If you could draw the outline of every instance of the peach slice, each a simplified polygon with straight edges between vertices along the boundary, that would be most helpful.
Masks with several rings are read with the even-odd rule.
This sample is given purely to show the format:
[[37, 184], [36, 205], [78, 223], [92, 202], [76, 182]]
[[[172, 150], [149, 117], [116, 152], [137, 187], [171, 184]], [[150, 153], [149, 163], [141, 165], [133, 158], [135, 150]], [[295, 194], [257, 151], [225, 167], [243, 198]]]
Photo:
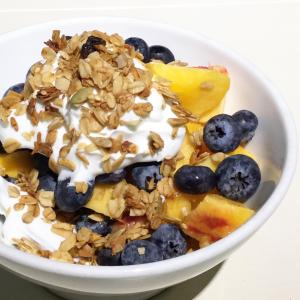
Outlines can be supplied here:
[[156, 76], [164, 78], [171, 82], [171, 88], [178, 96], [183, 106], [188, 110], [201, 117], [201, 121], [207, 120], [207, 114], [211, 115], [220, 112], [219, 106], [222, 110], [222, 100], [229, 88], [230, 84], [230, 80], [227, 72], [223, 72], [220, 68], [198, 68], [178, 66], [159, 63], [150, 63], [145, 66]]
[[4, 168], [5, 170], [5, 174], [11, 177], [17, 178], [18, 173], [23, 172], [27, 173], [31, 171], [34, 168], [32, 156], [29, 151], [25, 150], [20, 150], [9, 154], [3, 153], [5, 154], [0, 154], [0, 167]]
[[96, 184], [91, 198], [85, 206], [85, 207], [93, 210], [98, 213], [105, 214], [103, 215], [109, 216], [108, 203], [109, 201], [112, 197], [113, 190], [115, 185], [111, 184]]
[[246, 207], [242, 204], [234, 201], [229, 200], [217, 194], [207, 194], [194, 210], [184, 219], [182, 227], [186, 234], [202, 242], [203, 236], [209, 236], [213, 242], [214, 241], [226, 236], [246, 222], [255, 212], [251, 209]]

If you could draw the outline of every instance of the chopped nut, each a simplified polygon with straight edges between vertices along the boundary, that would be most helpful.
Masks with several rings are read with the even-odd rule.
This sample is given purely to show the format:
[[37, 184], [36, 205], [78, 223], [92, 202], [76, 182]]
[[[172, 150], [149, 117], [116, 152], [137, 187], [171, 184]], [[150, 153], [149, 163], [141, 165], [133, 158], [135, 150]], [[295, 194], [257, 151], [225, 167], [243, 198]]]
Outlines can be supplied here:
[[136, 114], [141, 117], [147, 117], [149, 114], [153, 109], [153, 107], [151, 103], [136, 103], [138, 104], [134, 104], [133, 109], [135, 113]]
[[54, 221], [56, 218], [56, 214], [54, 210], [50, 207], [46, 207], [43, 212], [43, 215], [46, 220], [50, 221]]
[[4, 140], [3, 145], [4, 148], [7, 153], [11, 153], [20, 148], [21, 146], [20, 141], [19, 143], [16, 139], [12, 138], [6, 138], [8, 139]]
[[19, 128], [18, 124], [15, 118], [13, 117], [10, 118], [10, 123], [12, 127], [13, 127], [16, 132], [17, 130], [18, 132]]
[[18, 198], [20, 196], [20, 192], [18, 188], [16, 186], [10, 185], [8, 188], [8, 195], [13, 198]]
[[76, 193], [83, 193], [85, 194], [87, 192], [88, 188], [88, 184], [85, 182], [75, 182], [75, 187]]
[[149, 141], [149, 150], [151, 155], [153, 155], [158, 151], [164, 147], [164, 142], [160, 136], [160, 135], [152, 131], [151, 130], [148, 137]]
[[65, 252], [69, 251], [75, 246], [76, 242], [76, 235], [74, 234], [70, 234], [65, 240], [61, 242], [59, 249], [59, 251]]
[[188, 120], [183, 118], [170, 118], [169, 117], [168, 122], [171, 126], [182, 126], [188, 123]]
[[72, 161], [68, 159], [64, 158], [59, 158], [58, 162], [61, 166], [65, 167], [70, 170], [73, 171], [75, 171], [76, 168], [76, 164]]
[[41, 189], [43, 190], [39, 190], [37, 194], [37, 198], [41, 205], [45, 207], [53, 207], [55, 206], [54, 197], [54, 192], [52, 191], [48, 191]]
[[226, 156], [225, 154], [221, 152], [216, 152], [218, 153], [215, 153], [210, 156], [211, 160], [215, 163], [219, 163], [224, 160]]

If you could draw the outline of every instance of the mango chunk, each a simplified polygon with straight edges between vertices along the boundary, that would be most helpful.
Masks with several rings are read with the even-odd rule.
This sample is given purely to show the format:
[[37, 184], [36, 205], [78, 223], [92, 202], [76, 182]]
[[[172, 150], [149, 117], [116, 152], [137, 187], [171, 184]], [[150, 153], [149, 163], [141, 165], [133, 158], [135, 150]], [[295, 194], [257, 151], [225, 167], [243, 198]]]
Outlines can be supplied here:
[[184, 108], [192, 112], [200, 117], [201, 121], [207, 121], [207, 113], [210, 116], [222, 110], [222, 100], [229, 88], [230, 84], [230, 80], [226, 72], [221, 72], [220, 70], [211, 68], [196, 68], [162, 64], [163, 63], [150, 63], [145, 66], [155, 75], [166, 79], [171, 82], [171, 88], [178, 96]]
[[113, 190], [115, 185], [111, 184], [96, 184], [91, 198], [85, 206], [87, 208], [94, 210], [95, 212], [103, 214], [107, 216], [110, 216], [109, 212], [108, 205], [109, 202], [112, 197]]
[[226, 236], [246, 222], [255, 212], [251, 209], [246, 207], [241, 203], [229, 200], [217, 194], [207, 194], [199, 204], [184, 220], [183, 228], [186, 234], [200, 241], [203, 239], [203, 235], [208, 236], [214, 241]]
[[25, 150], [21, 150], [9, 154], [3, 153], [5, 154], [0, 154], [0, 167], [4, 168], [5, 170], [5, 174], [11, 177], [17, 178], [18, 173], [23, 172], [27, 173], [31, 171], [34, 168], [32, 156], [29, 151]]
[[168, 220], [176, 222], [180, 222], [190, 213], [192, 209], [192, 205], [190, 200], [180, 195], [180, 196], [173, 198], [166, 199], [164, 203], [163, 216]]

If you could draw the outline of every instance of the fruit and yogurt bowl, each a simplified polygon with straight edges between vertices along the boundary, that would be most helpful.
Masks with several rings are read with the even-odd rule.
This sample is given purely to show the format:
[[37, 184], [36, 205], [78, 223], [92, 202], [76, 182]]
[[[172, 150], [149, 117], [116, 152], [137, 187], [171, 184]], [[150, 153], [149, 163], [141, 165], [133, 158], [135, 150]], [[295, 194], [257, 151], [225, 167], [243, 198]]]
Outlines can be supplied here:
[[222, 112], [225, 93], [229, 90], [230, 76], [224, 66], [193, 67], [176, 60], [172, 52], [165, 46], [156, 45], [149, 47], [142, 38], [132, 37], [125, 40], [118, 34], [109, 35], [97, 30], [66, 36], [55, 30], [41, 53], [43, 59], [32, 66], [27, 74], [25, 83], [11, 87], [0, 102], [0, 138], [2, 145], [0, 160], [1, 173], [0, 182], [1, 191], [0, 212], [5, 218], [1, 234], [2, 242], [26, 252], [46, 258], [75, 264], [112, 266], [143, 264], [177, 257], [207, 246], [229, 234], [246, 222], [255, 212], [244, 204], [258, 189], [261, 178], [260, 168], [253, 155], [245, 148], [254, 136], [258, 123], [255, 113], [248, 110], [239, 110], [231, 116]]

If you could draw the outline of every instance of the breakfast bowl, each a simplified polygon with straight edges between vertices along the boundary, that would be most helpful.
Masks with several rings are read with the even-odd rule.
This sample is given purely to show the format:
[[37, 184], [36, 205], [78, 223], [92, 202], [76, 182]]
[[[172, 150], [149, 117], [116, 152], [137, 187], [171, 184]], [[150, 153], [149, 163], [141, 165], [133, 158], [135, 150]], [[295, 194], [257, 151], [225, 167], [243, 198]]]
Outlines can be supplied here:
[[0, 242], [0, 264], [7, 269], [25, 278], [50, 289], [61, 296], [71, 299], [82, 299], [82, 297], [100, 299], [120, 298], [125, 299], [146, 299], [158, 293], [163, 289], [197, 276], [228, 258], [230, 254], [250, 238], [272, 214], [283, 198], [289, 186], [296, 164], [297, 146], [295, 128], [290, 114], [279, 92], [253, 65], [243, 58], [206, 37], [164, 25], [132, 19], [118, 18], [81, 18], [83, 19], [57, 21], [26, 28], [0, 36], [1, 53], [0, 58], [1, 65], [5, 71], [1, 77], [0, 95], [4, 93], [6, 88], [17, 82], [23, 82], [29, 67], [39, 60], [42, 43], [48, 40], [53, 29], [58, 29], [66, 35], [72, 35], [88, 30], [98, 29], [110, 33], [118, 33], [124, 37], [135, 36], [143, 38], [150, 44], [162, 44], [171, 49], [176, 58], [193, 66], [221, 65], [226, 67], [230, 77], [230, 88], [225, 100], [225, 112], [229, 114], [239, 110], [246, 109], [255, 112], [260, 122], [255, 137], [247, 147], [255, 156], [261, 170], [261, 183], [256, 193], [247, 202], [247, 207], [255, 210], [255, 214], [244, 224], [227, 236], [208, 246], [175, 258], [151, 263], [127, 266], [89, 266], [59, 262], [28, 254]]

